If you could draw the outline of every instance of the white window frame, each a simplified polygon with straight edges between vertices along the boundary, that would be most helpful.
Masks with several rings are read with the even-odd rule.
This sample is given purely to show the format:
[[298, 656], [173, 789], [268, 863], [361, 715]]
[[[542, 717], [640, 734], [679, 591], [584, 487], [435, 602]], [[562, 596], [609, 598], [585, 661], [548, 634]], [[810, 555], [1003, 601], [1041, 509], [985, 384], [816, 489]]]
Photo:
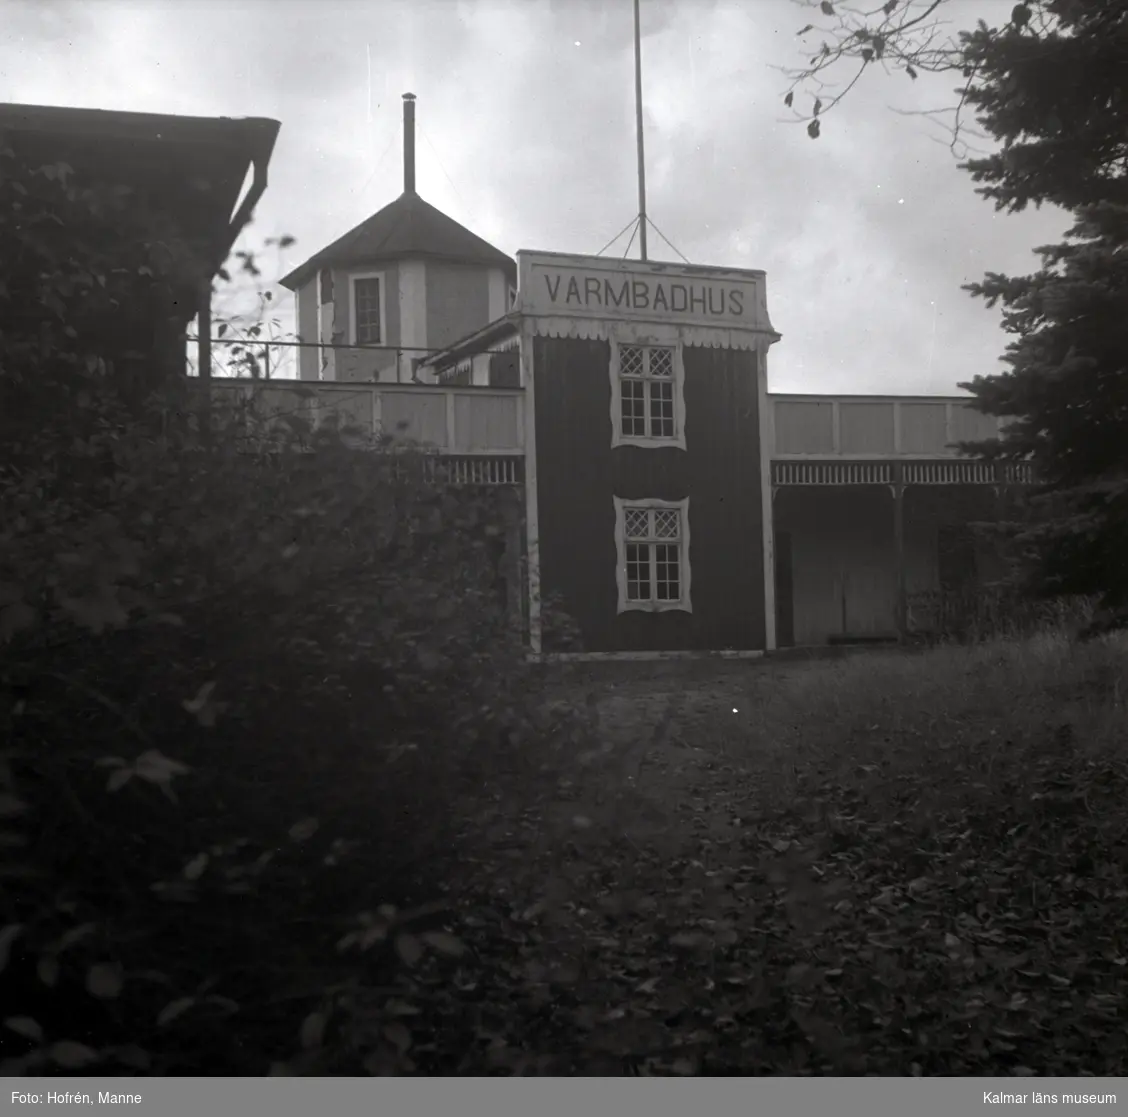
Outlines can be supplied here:
[[380, 280], [380, 340], [376, 343], [366, 341], [365, 345], [387, 345], [387, 327], [386, 306], [387, 280], [385, 271], [361, 271], [350, 273], [348, 286], [349, 296], [349, 346], [356, 346], [360, 344], [357, 339], [356, 284], [358, 280], [376, 279]]
[[516, 306], [517, 298], [517, 287], [510, 284], [507, 288], [507, 304], [506, 311], [512, 310]]
[[[615, 514], [616, 578], [618, 595], [617, 614], [632, 611], [655, 612], [678, 611], [693, 612], [691, 593], [690, 534], [689, 498], [674, 501], [656, 498], [632, 499], [613, 497]], [[656, 600], [632, 600], [628, 599], [626, 515], [627, 508], [677, 510], [679, 515], [679, 576], [681, 595], [677, 601]], [[651, 592], [657, 583], [653, 548], [651, 554]]]
[[[611, 358], [610, 363], [612, 446], [637, 446], [645, 448], [673, 447], [685, 450], [684, 352], [682, 342], [676, 328], [660, 329], [650, 325], [637, 329], [622, 326], [611, 340]], [[670, 438], [647, 436], [625, 435], [622, 428], [622, 401], [621, 350], [623, 346], [647, 348], [664, 348], [672, 350], [675, 435]]]

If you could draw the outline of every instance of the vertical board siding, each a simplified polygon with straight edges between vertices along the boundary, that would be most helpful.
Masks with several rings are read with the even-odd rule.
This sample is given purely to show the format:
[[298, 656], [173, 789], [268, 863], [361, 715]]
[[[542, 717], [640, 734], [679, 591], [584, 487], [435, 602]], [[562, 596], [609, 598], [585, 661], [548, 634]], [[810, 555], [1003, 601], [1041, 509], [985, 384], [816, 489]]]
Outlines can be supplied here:
[[944, 403], [907, 403], [901, 403], [901, 454], [944, 455], [950, 452], [947, 448], [947, 409]]
[[[834, 637], [892, 635], [896, 628], [896, 574], [891, 490], [886, 486], [865, 487], [785, 487], [777, 493], [775, 501], [775, 531], [790, 538], [790, 567], [777, 570], [777, 589], [786, 577], [792, 588], [794, 643], [801, 645], [823, 644]], [[914, 605], [914, 599], [939, 590], [939, 532], [944, 525], [963, 525], [993, 516], [996, 499], [990, 488], [970, 486], [907, 487], [904, 494], [905, 576], [911, 623], [918, 628], [923, 615]], [[1000, 575], [998, 560], [985, 545], [980, 547], [978, 557], [981, 584]]]
[[[762, 649], [764, 645], [763, 551], [755, 352], [685, 348], [686, 449], [611, 446], [609, 343], [599, 341], [537, 338], [534, 345], [541, 587], [545, 599], [557, 593], [581, 632], [586, 652]], [[692, 611], [617, 613], [613, 496], [678, 500], [690, 497]], [[546, 625], [544, 650], [553, 652], [551, 629]]]
[[695, 547], [693, 585], [695, 613], [700, 625], [700, 648], [758, 650], [765, 647], [763, 513], [758, 385], [758, 357], [755, 351], [685, 347], [686, 460], [689, 474], [690, 513]]
[[[433, 387], [361, 384], [306, 384], [297, 380], [261, 381], [228, 379], [215, 381], [214, 394], [225, 406], [233, 406], [240, 400], [254, 399], [262, 415], [303, 414], [312, 424], [334, 423], [359, 429], [367, 434], [381, 433], [404, 439], [419, 441], [462, 455], [482, 454], [519, 455], [524, 447], [524, 398], [521, 394], [471, 390], [461, 392]], [[450, 422], [453, 418], [453, 439]]]
[[489, 291], [491, 269], [472, 265], [448, 263], [430, 260], [426, 268], [426, 329], [427, 345], [433, 349], [442, 349], [488, 324], [490, 320]]
[[892, 454], [894, 450], [894, 425], [893, 404], [889, 402], [841, 402], [839, 406], [841, 443], [840, 452], [844, 454]]
[[[943, 399], [872, 399], [843, 397], [802, 399], [771, 399], [773, 435], [772, 455], [779, 458], [847, 456], [959, 458], [958, 442], [992, 440], [1006, 423], [978, 412], [967, 401]], [[834, 410], [839, 414], [835, 432]]]
[[318, 394], [319, 422], [335, 421], [341, 426], [356, 426], [371, 434], [374, 429], [374, 396], [373, 389], [366, 387], [359, 387], [354, 390], [343, 391], [322, 389]]
[[500, 396], [461, 394], [455, 396], [455, 427], [457, 437], [455, 449], [461, 452], [472, 452], [478, 450], [520, 449], [521, 444], [519, 425], [519, 399], [513, 396]]
[[773, 404], [769, 402], [774, 412], [775, 442], [773, 454], [831, 454], [834, 450], [833, 425], [833, 404], [828, 401], [811, 402], [799, 401], [780, 401]]
[[532, 352], [537, 458], [537, 504], [544, 652], [564, 649], [554, 639], [551, 611], [554, 604], [562, 604], [580, 629], [585, 651], [610, 651], [617, 598], [615, 575], [614, 510], [611, 498], [608, 364], [611, 350], [607, 341], [534, 338]]
[[519, 359], [519, 352], [514, 349], [509, 351], [491, 354], [489, 365], [489, 383], [490, 387], [513, 388], [521, 387]]
[[385, 391], [381, 395], [382, 432], [393, 437], [415, 441], [431, 446], [443, 448], [447, 446], [446, 393], [433, 393]]
[[892, 495], [886, 486], [850, 488], [790, 488], [780, 490], [776, 498], [776, 530], [787, 532], [791, 538], [794, 640], [797, 644], [819, 644], [848, 634], [870, 636], [895, 632], [896, 588]]
[[953, 442], [986, 440], [996, 437], [998, 433], [998, 418], [985, 415], [964, 404], [953, 404], [952, 409], [951, 438]]
[[[316, 339], [318, 330], [317, 301], [317, 277], [315, 276], [297, 290], [297, 328], [298, 338], [303, 341], [312, 341]], [[319, 364], [320, 360], [319, 349], [312, 347], [301, 347], [298, 355], [299, 378], [303, 380], [319, 380], [320, 376]]]
[[316, 416], [316, 395], [296, 392], [283, 387], [259, 387], [255, 385], [252, 394], [259, 414], [265, 418], [269, 417], [298, 416], [305, 418], [312, 426]]

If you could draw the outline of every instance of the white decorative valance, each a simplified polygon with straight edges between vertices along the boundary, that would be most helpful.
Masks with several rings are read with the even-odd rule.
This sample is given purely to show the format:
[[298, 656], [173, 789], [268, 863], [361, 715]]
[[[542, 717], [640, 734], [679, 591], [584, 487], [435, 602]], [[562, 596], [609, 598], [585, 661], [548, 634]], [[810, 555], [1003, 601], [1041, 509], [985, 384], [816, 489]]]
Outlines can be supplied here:
[[687, 346], [755, 351], [773, 343], [779, 337], [771, 330], [737, 330], [727, 328], [563, 317], [528, 317], [534, 334], [545, 337], [609, 341], [615, 340], [628, 343], [669, 343], [676, 340]]
[[908, 461], [892, 458], [882, 461], [818, 460], [772, 460], [771, 479], [773, 486], [839, 486], [862, 485], [962, 486], [966, 485], [985, 486], [1004, 484], [1032, 484], [1034, 479], [1028, 463], [992, 463], [975, 460], [956, 460]]

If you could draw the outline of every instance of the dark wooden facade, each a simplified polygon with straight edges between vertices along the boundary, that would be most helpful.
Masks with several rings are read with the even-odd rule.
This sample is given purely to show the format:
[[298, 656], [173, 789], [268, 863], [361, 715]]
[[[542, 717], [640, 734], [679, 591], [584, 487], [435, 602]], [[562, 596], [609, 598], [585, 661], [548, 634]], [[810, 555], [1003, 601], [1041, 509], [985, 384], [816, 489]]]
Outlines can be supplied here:
[[[578, 629], [585, 654], [770, 651], [778, 647], [870, 640], [896, 640], [944, 630], [948, 620], [1003, 573], [997, 546], [974, 526], [997, 518], [1006, 495], [1030, 482], [1028, 463], [992, 463], [963, 457], [959, 445], [996, 437], [1002, 426], [960, 397], [768, 395], [765, 360], [776, 335], [767, 316], [763, 273], [542, 253], [518, 253], [521, 286], [516, 310], [421, 364], [443, 384], [461, 376], [483, 384], [501, 368], [524, 390], [527, 595], [530, 649], [551, 654], [578, 650], [552, 610], [558, 605]], [[622, 372], [623, 348], [671, 350], [678, 422], [663, 434], [624, 428], [619, 412], [624, 383], [650, 374]], [[684, 502], [689, 536], [678, 540], [691, 584], [688, 596], [662, 597], [658, 532], [626, 539], [625, 515]], [[650, 549], [651, 579], [639, 578], [638, 548]]]
[[[533, 347], [536, 389], [537, 496], [541, 595], [546, 600], [556, 597], [580, 628], [585, 652], [761, 650], [766, 647], [758, 351], [684, 346], [685, 448], [612, 446], [609, 341], [536, 336]], [[692, 611], [617, 612], [614, 498], [689, 500]], [[557, 652], [546, 629], [545, 653]]]

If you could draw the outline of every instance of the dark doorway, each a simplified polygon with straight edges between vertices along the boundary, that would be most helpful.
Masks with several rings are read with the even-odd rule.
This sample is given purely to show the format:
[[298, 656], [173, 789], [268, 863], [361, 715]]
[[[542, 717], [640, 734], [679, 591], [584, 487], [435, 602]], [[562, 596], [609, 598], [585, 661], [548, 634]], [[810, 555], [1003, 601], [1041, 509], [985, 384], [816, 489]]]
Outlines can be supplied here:
[[938, 532], [938, 572], [940, 588], [944, 593], [962, 595], [974, 587], [978, 576], [975, 539], [969, 526], [965, 524], [941, 525]]
[[776, 647], [794, 647], [794, 616], [791, 536], [789, 532], [776, 532], [774, 541], [776, 602]]

